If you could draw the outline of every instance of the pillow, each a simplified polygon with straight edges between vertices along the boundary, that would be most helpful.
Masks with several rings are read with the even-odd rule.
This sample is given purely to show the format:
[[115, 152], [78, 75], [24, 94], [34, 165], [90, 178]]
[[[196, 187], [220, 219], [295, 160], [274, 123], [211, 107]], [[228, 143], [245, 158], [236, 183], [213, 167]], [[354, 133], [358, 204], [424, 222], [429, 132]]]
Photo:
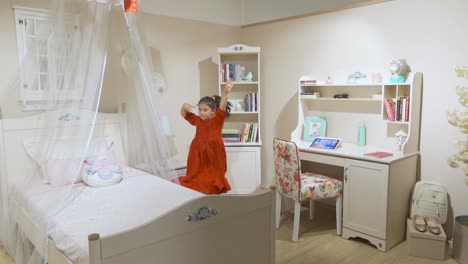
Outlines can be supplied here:
[[117, 163], [113, 154], [111, 151], [105, 151], [98, 155], [95, 159], [91, 160], [86, 160], [84, 166], [82, 176], [83, 181], [88, 185], [92, 187], [102, 187], [111, 185], [119, 183], [122, 179], [122, 167]]
[[[23, 143], [25, 149], [28, 154], [37, 164], [40, 168], [42, 173], [41, 178], [43, 183], [51, 183], [51, 177], [57, 176], [54, 172], [53, 175], [49, 175], [48, 171], [59, 172], [59, 167], [64, 168], [65, 164], [66, 163], [72, 160], [81, 160], [82, 151], [76, 151], [81, 149], [83, 145], [83, 139], [68, 137], [59, 138], [54, 140], [43, 137], [41, 138], [35, 138], [25, 139]], [[108, 150], [113, 143], [111, 138], [107, 137], [95, 137], [91, 139], [86, 158], [96, 157], [101, 152]], [[39, 150], [43, 148], [44, 145], [54, 152], [49, 155], [46, 155]], [[62, 182], [63, 178], [55, 182]]]
[[[54, 160], [47, 160], [41, 168], [42, 174], [48, 176], [49, 182], [52, 186], [56, 187], [68, 185], [72, 184], [77, 170], [81, 160], [79, 159], [56, 159]], [[80, 171], [75, 182], [76, 183], [82, 182], [82, 175]]]

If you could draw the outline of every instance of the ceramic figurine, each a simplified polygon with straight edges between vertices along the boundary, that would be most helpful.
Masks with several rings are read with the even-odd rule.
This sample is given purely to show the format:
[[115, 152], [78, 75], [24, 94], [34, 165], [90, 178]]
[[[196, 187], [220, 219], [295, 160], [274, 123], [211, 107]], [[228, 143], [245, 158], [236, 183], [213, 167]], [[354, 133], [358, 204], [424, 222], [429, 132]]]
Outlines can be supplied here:
[[410, 71], [410, 69], [408, 65], [404, 59], [391, 59], [389, 69], [392, 75], [391, 76], [389, 82], [392, 83], [403, 83], [405, 82], [405, 78]]
[[247, 81], [252, 81], [253, 76], [252, 72], [248, 72], [246, 76], [242, 77], [242, 80]]

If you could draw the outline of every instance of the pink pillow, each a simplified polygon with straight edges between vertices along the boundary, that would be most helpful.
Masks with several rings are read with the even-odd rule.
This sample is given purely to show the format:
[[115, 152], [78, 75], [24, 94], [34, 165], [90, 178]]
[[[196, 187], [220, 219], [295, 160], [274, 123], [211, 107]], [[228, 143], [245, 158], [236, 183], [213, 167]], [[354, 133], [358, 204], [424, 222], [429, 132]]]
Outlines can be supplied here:
[[[55, 187], [69, 185], [73, 183], [73, 179], [77, 173], [78, 168], [80, 164], [80, 159], [54, 159], [48, 160], [41, 167], [43, 175], [47, 175], [46, 177], [48, 178], [51, 185]], [[78, 174], [78, 177], [74, 183], [83, 182], [81, 175], [82, 175], [81, 170]]]

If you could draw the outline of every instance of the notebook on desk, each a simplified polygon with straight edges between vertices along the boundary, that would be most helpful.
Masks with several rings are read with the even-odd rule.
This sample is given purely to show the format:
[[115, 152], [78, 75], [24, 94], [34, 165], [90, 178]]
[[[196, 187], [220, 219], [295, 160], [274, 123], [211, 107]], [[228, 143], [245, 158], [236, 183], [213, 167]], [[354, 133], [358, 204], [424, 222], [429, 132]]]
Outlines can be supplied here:
[[393, 153], [386, 152], [380, 151], [376, 151], [378, 152], [374, 152], [363, 154], [366, 156], [378, 158], [382, 158], [386, 157], [393, 156]]

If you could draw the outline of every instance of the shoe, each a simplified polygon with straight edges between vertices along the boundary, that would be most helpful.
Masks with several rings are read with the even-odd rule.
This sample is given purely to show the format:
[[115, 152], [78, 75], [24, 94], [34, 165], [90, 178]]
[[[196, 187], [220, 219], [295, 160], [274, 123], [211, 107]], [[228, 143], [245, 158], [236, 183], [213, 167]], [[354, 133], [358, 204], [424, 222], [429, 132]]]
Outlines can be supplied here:
[[414, 226], [417, 231], [422, 232], [426, 232], [427, 230], [427, 228], [425, 220], [422, 216], [416, 215], [414, 219]]
[[436, 218], [429, 216], [430, 217], [425, 217], [424, 220], [426, 221], [428, 228], [429, 232], [434, 233], [432, 234], [439, 235], [441, 233], [440, 226]]

